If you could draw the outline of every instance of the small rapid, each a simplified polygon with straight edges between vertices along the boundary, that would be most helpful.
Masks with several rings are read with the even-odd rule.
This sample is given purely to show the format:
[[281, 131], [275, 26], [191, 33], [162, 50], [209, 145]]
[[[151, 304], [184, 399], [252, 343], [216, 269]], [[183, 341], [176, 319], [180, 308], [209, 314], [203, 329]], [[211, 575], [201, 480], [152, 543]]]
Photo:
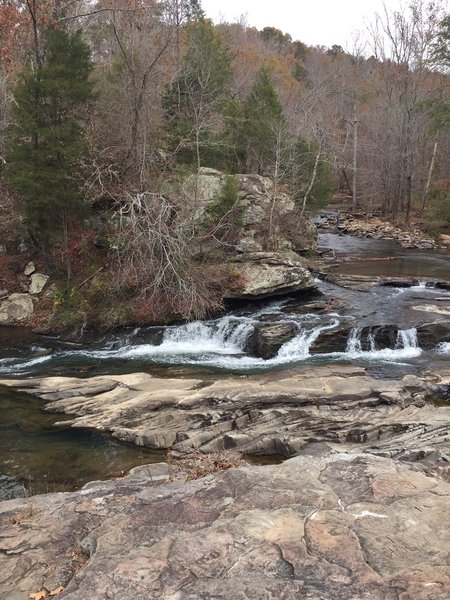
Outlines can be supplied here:
[[[419, 356], [423, 352], [418, 343], [417, 330], [413, 328], [398, 329], [395, 339], [387, 343], [378, 341], [374, 333], [352, 326], [353, 318], [335, 313], [321, 314], [284, 312], [284, 303], [279, 302], [249, 314], [231, 314], [207, 321], [198, 321], [165, 327], [157, 340], [153, 328], [139, 328], [89, 347], [79, 348], [59, 348], [40, 356], [19, 356], [0, 359], [0, 375], [14, 377], [43, 372], [54, 374], [103, 373], [114, 371], [147, 370], [153, 367], [192, 367], [231, 372], [249, 372], [288, 367], [308, 361], [318, 363], [342, 361], [389, 362], [401, 361]], [[293, 329], [293, 337], [284, 343], [273, 358], [264, 359], [254, 354], [251, 342], [256, 330], [267, 323], [288, 323]], [[326, 352], [327, 341], [334, 333], [347, 336], [347, 341], [341, 351]], [[449, 352], [449, 344], [445, 343], [435, 350], [443, 356]]]

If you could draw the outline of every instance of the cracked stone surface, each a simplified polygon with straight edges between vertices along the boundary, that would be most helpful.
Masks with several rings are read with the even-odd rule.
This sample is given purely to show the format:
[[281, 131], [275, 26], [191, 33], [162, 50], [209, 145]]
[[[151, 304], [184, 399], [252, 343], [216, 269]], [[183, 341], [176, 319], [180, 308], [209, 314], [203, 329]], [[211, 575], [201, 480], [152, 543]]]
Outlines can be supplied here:
[[172, 473], [168, 464], [138, 467], [122, 480], [91, 483], [79, 492], [51, 494], [0, 503], [0, 589], [7, 600], [23, 600], [32, 592], [64, 586], [61, 600], [103, 600], [109, 598], [125, 600], [237, 600], [446, 600], [450, 595], [449, 542], [449, 483], [420, 466], [364, 454], [331, 453], [321, 445], [315, 454], [296, 457], [280, 465], [231, 469], [192, 482]]
[[415, 460], [426, 458], [448, 461], [450, 456], [450, 407], [434, 407], [424, 400], [432, 384], [450, 385], [450, 371], [422, 378], [410, 374], [399, 380], [372, 379], [361, 367], [334, 365], [244, 377], [231, 376], [208, 380], [157, 378], [145, 373], [111, 376], [101, 376], [84, 379], [57, 377], [16, 381], [4, 380], [0, 382], [36, 395], [45, 400], [47, 410], [73, 415], [72, 426], [94, 428], [110, 432], [118, 439], [155, 449], [170, 449], [182, 452], [193, 448], [208, 452], [232, 449], [248, 454], [278, 454], [291, 457], [312, 443], [325, 442], [338, 451], [368, 452], [382, 456]]

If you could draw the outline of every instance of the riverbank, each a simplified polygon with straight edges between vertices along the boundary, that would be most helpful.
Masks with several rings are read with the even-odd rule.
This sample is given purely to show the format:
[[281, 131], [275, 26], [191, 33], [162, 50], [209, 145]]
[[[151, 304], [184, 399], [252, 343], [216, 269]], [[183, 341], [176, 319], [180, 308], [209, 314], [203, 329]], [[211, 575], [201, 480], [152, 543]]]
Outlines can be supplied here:
[[350, 235], [366, 239], [383, 240], [395, 240], [402, 248], [409, 249], [420, 249], [424, 250], [443, 249], [448, 248], [449, 240], [449, 236], [436, 234], [435, 236], [425, 233], [419, 226], [396, 225], [388, 220], [377, 217], [360, 216], [350, 212], [337, 209], [333, 212], [325, 211], [314, 219], [316, 226], [321, 230], [331, 230]]
[[346, 600], [364, 598], [372, 600], [444, 600], [450, 593], [450, 574], [447, 562], [450, 485], [441, 475], [416, 466], [365, 454], [331, 453], [325, 445], [315, 444], [308, 453], [275, 466], [233, 468], [189, 482], [165, 465], [137, 468], [124, 479], [88, 484], [81, 492], [40, 496], [0, 503], [0, 587], [9, 600], [50, 597], [50, 592], [65, 600], [117, 598], [124, 600], [191, 600], [216, 598], [221, 600], [277, 598], [282, 599]]
[[152, 449], [184, 452], [192, 449], [209, 452], [231, 449], [247, 454], [292, 456], [312, 443], [325, 441], [336, 451], [356, 452], [365, 451], [382, 456], [421, 459], [432, 456], [434, 460], [447, 460], [450, 454], [447, 426], [450, 421], [450, 407], [436, 408], [425, 400], [436, 389], [448, 390], [450, 383], [450, 370], [445, 369], [422, 376], [408, 375], [398, 379], [374, 378], [367, 374], [364, 368], [352, 365], [330, 365], [298, 368], [294, 370], [246, 376], [229, 376], [214, 378], [158, 378], [145, 373], [95, 377], [83, 379], [58, 377], [21, 380], [0, 380], [0, 384], [35, 395], [45, 401], [45, 410], [72, 416], [64, 425], [108, 432], [117, 439]]

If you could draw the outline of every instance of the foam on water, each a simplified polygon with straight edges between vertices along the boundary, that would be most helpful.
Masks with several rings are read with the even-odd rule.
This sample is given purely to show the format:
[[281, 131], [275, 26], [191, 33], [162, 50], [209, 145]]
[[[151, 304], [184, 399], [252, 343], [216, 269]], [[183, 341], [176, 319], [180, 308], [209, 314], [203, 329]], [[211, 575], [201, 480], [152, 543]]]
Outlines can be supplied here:
[[[120, 339], [106, 341], [102, 348], [64, 349], [49, 355], [31, 358], [9, 358], [0, 360], [0, 373], [15, 376], [30, 372], [41, 363], [54, 361], [57, 366], [84, 364], [105, 365], [109, 360], [137, 361], [151, 365], [193, 365], [232, 371], [261, 370], [291, 365], [307, 360], [366, 360], [370, 361], [395, 362], [418, 356], [422, 351], [418, 346], [416, 329], [398, 330], [396, 343], [393, 348], [377, 348], [373, 334], [367, 336], [364, 346], [369, 349], [363, 350], [360, 328], [351, 329], [345, 351], [310, 355], [312, 346], [324, 331], [332, 330], [348, 320], [335, 313], [324, 315], [290, 313], [285, 316], [281, 311], [286, 301], [281, 301], [255, 311], [249, 316], [232, 314], [208, 321], [198, 321], [166, 327], [161, 342], [149, 343], [148, 339], [154, 339], [149, 332], [146, 342], [145, 331], [137, 329]], [[282, 346], [275, 357], [267, 360], [248, 355], [247, 348], [249, 339], [258, 323], [267, 321], [268, 316], [272, 316], [269, 322], [288, 322], [295, 325], [296, 335]], [[444, 345], [438, 352], [446, 354], [448, 347]]]
[[435, 351], [437, 354], [445, 356], [450, 356], [450, 342], [442, 342], [436, 346]]

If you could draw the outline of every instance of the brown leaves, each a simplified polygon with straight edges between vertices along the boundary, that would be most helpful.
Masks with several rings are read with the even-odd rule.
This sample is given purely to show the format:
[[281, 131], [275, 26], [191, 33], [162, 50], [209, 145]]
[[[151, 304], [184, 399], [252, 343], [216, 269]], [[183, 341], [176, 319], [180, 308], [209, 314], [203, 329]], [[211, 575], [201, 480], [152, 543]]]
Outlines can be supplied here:
[[39, 591], [30, 594], [29, 597], [30, 600], [41, 600], [48, 597], [54, 597], [60, 594], [61, 594], [64, 589], [62, 586], [60, 586], [49, 592], [46, 588], [44, 588]]
[[30, 599], [31, 600], [41, 600], [47, 596], [48, 594], [47, 590], [43, 589], [43, 590], [33, 593], [31, 593], [29, 597]]

